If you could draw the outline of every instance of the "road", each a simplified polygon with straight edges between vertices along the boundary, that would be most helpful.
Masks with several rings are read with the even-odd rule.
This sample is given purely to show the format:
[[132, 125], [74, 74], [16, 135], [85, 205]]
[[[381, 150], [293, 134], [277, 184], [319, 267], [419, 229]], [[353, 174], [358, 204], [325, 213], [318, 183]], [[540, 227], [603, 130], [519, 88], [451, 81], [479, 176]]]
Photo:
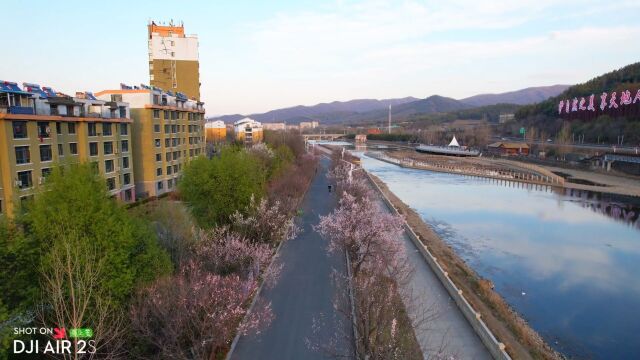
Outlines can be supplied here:
[[[328, 344], [336, 332], [334, 324], [330, 322], [334, 314], [332, 302], [335, 293], [330, 277], [333, 268], [345, 271], [344, 258], [339, 256], [328, 256], [326, 250], [327, 242], [311, 227], [319, 222], [319, 215], [325, 215], [332, 211], [336, 204], [336, 198], [328, 194], [326, 172], [330, 160], [322, 158], [318, 171], [302, 203], [303, 214], [300, 220], [301, 233], [295, 238], [283, 244], [280, 250], [277, 261], [284, 266], [276, 286], [271, 289], [264, 288], [260, 296], [271, 303], [275, 318], [268, 328], [260, 333], [240, 337], [236, 347], [231, 355], [230, 359], [260, 359], [264, 360], [277, 359], [328, 359], [325, 352], [311, 349], [307, 344], [307, 340], [322, 344]], [[314, 333], [313, 328], [314, 319], [320, 319], [321, 313], [329, 322], [319, 333]], [[351, 349], [350, 344], [342, 342], [339, 346]], [[341, 330], [347, 333], [351, 330], [350, 326]]]

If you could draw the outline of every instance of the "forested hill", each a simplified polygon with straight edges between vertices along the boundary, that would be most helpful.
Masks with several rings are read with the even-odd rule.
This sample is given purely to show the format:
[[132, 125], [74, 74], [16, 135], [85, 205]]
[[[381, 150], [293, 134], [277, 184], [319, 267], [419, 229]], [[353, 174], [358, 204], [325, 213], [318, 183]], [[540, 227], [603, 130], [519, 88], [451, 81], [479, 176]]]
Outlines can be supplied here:
[[516, 114], [516, 118], [521, 119], [539, 115], [554, 116], [557, 114], [557, 105], [560, 100], [567, 99], [572, 99], [576, 97], [584, 97], [604, 92], [627, 90], [640, 88], [640, 62], [635, 63], [594, 78], [584, 83], [575, 85], [570, 87], [557, 96], [548, 99], [539, 103], [522, 107]]

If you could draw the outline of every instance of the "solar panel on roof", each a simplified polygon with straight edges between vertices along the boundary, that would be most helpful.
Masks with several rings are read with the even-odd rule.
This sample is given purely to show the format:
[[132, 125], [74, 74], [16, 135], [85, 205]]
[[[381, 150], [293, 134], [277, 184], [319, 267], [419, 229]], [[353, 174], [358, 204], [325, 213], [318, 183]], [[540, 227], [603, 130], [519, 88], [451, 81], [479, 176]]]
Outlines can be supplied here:
[[92, 92], [85, 92], [85, 95], [86, 99], [91, 100], [97, 100], [97, 99]]
[[25, 91], [37, 94], [42, 98], [47, 98], [47, 94], [40, 88], [40, 85], [31, 83], [26, 83], [26, 81], [23, 85], [25, 89]]
[[57, 93], [50, 87], [42, 87], [42, 89], [47, 96], [48, 97], [56, 97], [57, 95]]

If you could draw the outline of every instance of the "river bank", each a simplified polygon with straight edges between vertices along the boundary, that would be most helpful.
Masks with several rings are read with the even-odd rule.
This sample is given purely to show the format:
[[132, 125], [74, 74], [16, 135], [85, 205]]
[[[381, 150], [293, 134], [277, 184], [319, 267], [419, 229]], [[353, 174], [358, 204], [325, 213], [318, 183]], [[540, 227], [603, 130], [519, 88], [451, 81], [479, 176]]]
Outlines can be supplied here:
[[585, 170], [564, 168], [540, 164], [536, 164], [503, 158], [471, 157], [464, 158], [423, 154], [407, 149], [382, 151], [386, 155], [397, 160], [409, 160], [424, 163], [433, 166], [430, 170], [494, 178], [512, 178], [509, 180], [537, 184], [545, 184], [553, 186], [561, 186], [565, 188], [640, 197], [640, 178], [632, 176], [620, 176], [616, 174], [611, 174]]
[[481, 314], [483, 320], [499, 340], [505, 344], [507, 352], [514, 358], [520, 359], [533, 358], [558, 359], [563, 358], [548, 345], [544, 341], [520, 316], [512, 310], [502, 297], [495, 292], [490, 281], [483, 279], [474, 271], [431, 229], [414, 210], [409, 207], [390, 191], [385, 183], [378, 178], [372, 175], [373, 180], [396, 208], [405, 218], [408, 224], [437, 259], [440, 265], [448, 272], [449, 276], [462, 291], [473, 308]]

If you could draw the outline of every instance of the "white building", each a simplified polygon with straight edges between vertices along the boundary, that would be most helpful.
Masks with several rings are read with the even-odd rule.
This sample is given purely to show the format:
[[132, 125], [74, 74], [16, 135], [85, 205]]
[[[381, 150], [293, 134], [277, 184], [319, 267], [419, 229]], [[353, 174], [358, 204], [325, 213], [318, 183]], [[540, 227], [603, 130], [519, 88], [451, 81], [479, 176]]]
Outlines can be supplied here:
[[245, 143], [256, 143], [262, 141], [263, 137], [263, 127], [261, 123], [247, 117], [237, 121], [234, 124], [234, 128], [235, 136], [236, 140], [241, 141]]

